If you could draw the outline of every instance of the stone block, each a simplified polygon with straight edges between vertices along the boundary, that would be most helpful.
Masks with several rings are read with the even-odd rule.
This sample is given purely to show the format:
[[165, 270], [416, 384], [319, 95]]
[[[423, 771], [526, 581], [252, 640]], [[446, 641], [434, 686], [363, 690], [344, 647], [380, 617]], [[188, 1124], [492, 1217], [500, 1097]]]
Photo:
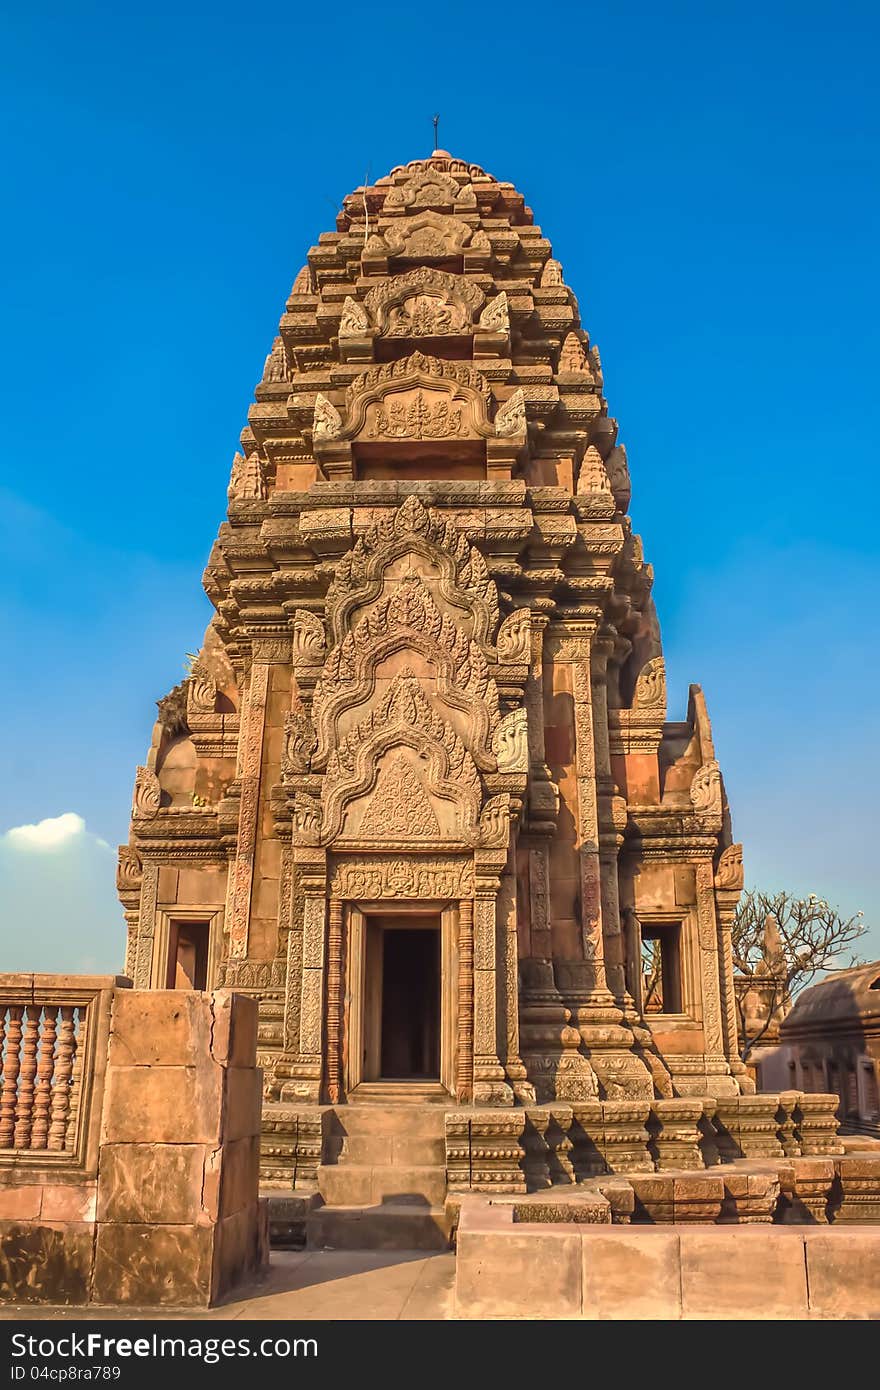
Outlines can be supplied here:
[[98, 1184], [97, 1216], [100, 1222], [146, 1224], [193, 1224], [203, 1217], [203, 1192], [206, 1156], [211, 1152], [202, 1144], [186, 1144], [124, 1143], [104, 1145], [101, 1150]]
[[455, 1292], [456, 1310], [459, 1316], [479, 1318], [573, 1318], [581, 1316], [581, 1234], [550, 1230], [546, 1226], [523, 1234], [486, 1231], [458, 1231]]
[[637, 1223], [672, 1222], [674, 1214], [674, 1179], [665, 1175], [633, 1174], [628, 1179], [634, 1195], [633, 1221]]
[[103, 1115], [103, 1143], [169, 1143], [216, 1144], [220, 1139], [222, 1069], [211, 1063], [200, 1067], [148, 1066], [114, 1066], [108, 1072]]
[[685, 1318], [756, 1320], [804, 1318], [807, 1311], [807, 1292], [802, 1234], [792, 1228], [779, 1227], [768, 1229], [755, 1226], [721, 1226], [705, 1229], [688, 1226], [680, 1230], [682, 1313]]
[[221, 1220], [216, 1229], [212, 1297], [217, 1298], [230, 1289], [259, 1273], [263, 1267], [266, 1244], [262, 1230], [267, 1220], [267, 1203], [259, 1204], [256, 1199], [247, 1206]]
[[53, 1184], [44, 1186], [41, 1213], [41, 1220], [49, 1222], [93, 1222], [96, 1216], [97, 1186], [95, 1182], [83, 1184]]
[[56, 1224], [0, 1221], [0, 1302], [39, 1304], [81, 1305], [88, 1302], [93, 1260], [94, 1225], [89, 1222], [65, 1222]]
[[724, 1181], [721, 1175], [710, 1175], [689, 1173], [685, 1176], [673, 1178], [673, 1219], [676, 1224], [684, 1222], [714, 1223], [720, 1215], [724, 1198]]
[[255, 1066], [257, 1040], [258, 1012], [257, 1001], [246, 996], [234, 994], [231, 990], [217, 990], [213, 995], [214, 1025], [210, 1052], [215, 1060], [225, 1066], [246, 1068]]
[[93, 1302], [138, 1306], [206, 1306], [211, 1299], [214, 1227], [201, 1225], [150, 1225], [99, 1223], [97, 1230], [93, 1283]]
[[16, 1220], [21, 1221], [37, 1220], [40, 1216], [43, 1193], [42, 1185], [27, 1184], [0, 1188], [0, 1221]]
[[249, 1136], [224, 1145], [221, 1158], [219, 1215], [224, 1219], [253, 1204], [258, 1198], [259, 1184], [260, 1136]]
[[810, 1312], [816, 1317], [834, 1319], [880, 1319], [880, 1228], [842, 1228], [833, 1226], [804, 1232]]
[[230, 1067], [223, 1071], [225, 1096], [223, 1119], [223, 1135], [225, 1142], [259, 1135], [261, 1126], [262, 1092], [262, 1070], [254, 1067]]
[[588, 1319], [642, 1320], [647, 1319], [678, 1319], [681, 1313], [679, 1234], [673, 1230], [612, 1228], [607, 1230], [591, 1229], [583, 1238], [583, 1316]]
[[178, 990], [119, 992], [114, 997], [111, 1024], [109, 1066], [199, 1066], [209, 1056], [213, 1018], [210, 997], [196, 991]]

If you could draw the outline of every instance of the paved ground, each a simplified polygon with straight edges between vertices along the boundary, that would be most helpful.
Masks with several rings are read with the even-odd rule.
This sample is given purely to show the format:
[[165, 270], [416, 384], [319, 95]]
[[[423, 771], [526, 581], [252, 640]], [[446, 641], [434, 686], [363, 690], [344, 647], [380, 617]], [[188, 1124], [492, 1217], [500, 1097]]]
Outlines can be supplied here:
[[105, 1320], [132, 1318], [165, 1319], [179, 1317], [213, 1320], [240, 1319], [279, 1320], [291, 1319], [408, 1320], [434, 1320], [450, 1318], [455, 1261], [454, 1253], [330, 1251], [273, 1251], [267, 1280], [235, 1296], [230, 1302], [208, 1310], [70, 1308], [10, 1305], [0, 1308], [0, 1319]]

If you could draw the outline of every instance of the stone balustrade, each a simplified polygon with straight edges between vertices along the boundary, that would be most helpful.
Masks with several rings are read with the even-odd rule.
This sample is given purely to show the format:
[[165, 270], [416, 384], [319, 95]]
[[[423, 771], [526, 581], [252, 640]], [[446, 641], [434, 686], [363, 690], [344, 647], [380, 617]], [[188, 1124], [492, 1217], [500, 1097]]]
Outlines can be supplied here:
[[71, 1304], [186, 1305], [210, 1303], [235, 1284], [258, 1273], [267, 1258], [266, 1208], [258, 1196], [262, 1072], [256, 1067], [257, 1009], [254, 1001], [228, 991], [134, 991], [125, 978], [3, 974], [0, 978], [0, 1025], [3, 1037], [0, 1089], [0, 1301]]
[[1, 974], [0, 979], [0, 1182], [5, 1169], [31, 1166], [95, 1171], [97, 1136], [90, 1131], [95, 1100], [100, 1106], [113, 992], [130, 986], [124, 977], [27, 974]]

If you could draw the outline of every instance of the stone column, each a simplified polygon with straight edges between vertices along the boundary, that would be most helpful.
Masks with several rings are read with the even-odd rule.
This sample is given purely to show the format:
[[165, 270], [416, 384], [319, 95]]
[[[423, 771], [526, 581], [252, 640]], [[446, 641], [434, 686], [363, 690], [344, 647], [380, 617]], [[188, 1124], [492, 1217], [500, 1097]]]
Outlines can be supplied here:
[[725, 1024], [722, 1012], [722, 995], [719, 962], [719, 927], [716, 917], [713, 864], [711, 859], [702, 859], [696, 865], [696, 899], [705, 1055], [707, 1077], [711, 1094], [721, 1095], [737, 1094], [738, 1088], [732, 1077], [725, 1052]]
[[135, 959], [132, 974], [135, 989], [149, 989], [151, 984], [152, 964], [158, 901], [159, 864], [151, 860], [145, 860], [143, 866], [143, 876], [141, 888], [138, 935]]
[[521, 1103], [535, 1103], [535, 1088], [527, 1079], [527, 1073], [520, 1054], [518, 958], [516, 882], [516, 849], [513, 841], [501, 880], [498, 901], [498, 937], [497, 942], [500, 958], [500, 966], [503, 1021], [503, 1056], [507, 1077], [517, 1100]]
[[[320, 1102], [325, 1043], [324, 1018], [326, 943], [326, 874], [322, 851], [312, 851], [318, 859], [298, 863], [304, 888], [301, 984], [299, 1011], [299, 1032], [297, 1060], [292, 1068], [293, 1079], [284, 1086], [284, 1099], [296, 1098], [312, 1103]], [[309, 850], [300, 850], [299, 854], [309, 855]]]
[[728, 889], [716, 886], [715, 895], [718, 929], [719, 980], [722, 1004], [722, 1027], [725, 1053], [731, 1072], [736, 1078], [742, 1093], [753, 1093], [756, 1087], [739, 1055], [738, 1029], [734, 987], [734, 970], [732, 940], [732, 927], [740, 892], [740, 888]]
[[472, 1100], [474, 1068], [474, 968], [473, 901], [464, 898], [459, 904], [458, 919], [457, 1040], [456, 1075], [456, 1099], [460, 1104]]
[[614, 646], [612, 642], [596, 641], [591, 652], [591, 691], [595, 756], [595, 783], [597, 792], [600, 870], [600, 896], [603, 951], [607, 984], [616, 999], [623, 1002], [626, 992], [624, 954], [619, 897], [618, 858], [627, 816], [625, 801], [615, 795], [616, 787], [611, 773], [607, 689], [607, 663]]
[[259, 820], [259, 787], [270, 670], [269, 663], [255, 660], [251, 667], [246, 694], [242, 699], [236, 777], [239, 795], [239, 822], [235, 856], [230, 866], [225, 923], [229, 958], [241, 959], [247, 956], [249, 919], [256, 844]]
[[509, 1105], [513, 1103], [513, 1093], [505, 1078], [505, 1070], [499, 1058], [498, 1027], [496, 930], [497, 899], [499, 885], [497, 876], [477, 877], [474, 904], [474, 1074], [473, 1098], [477, 1105]]
[[330, 898], [327, 956], [327, 1084], [328, 1098], [331, 1104], [338, 1103], [341, 1095], [342, 1053], [343, 949], [343, 903], [338, 897]]
[[578, 824], [583, 950], [589, 968], [588, 987], [601, 993], [608, 993], [605, 968], [602, 899], [594, 729], [589, 641], [579, 638], [576, 645], [560, 642], [560, 659], [570, 662], [575, 736], [575, 761], [578, 791]]

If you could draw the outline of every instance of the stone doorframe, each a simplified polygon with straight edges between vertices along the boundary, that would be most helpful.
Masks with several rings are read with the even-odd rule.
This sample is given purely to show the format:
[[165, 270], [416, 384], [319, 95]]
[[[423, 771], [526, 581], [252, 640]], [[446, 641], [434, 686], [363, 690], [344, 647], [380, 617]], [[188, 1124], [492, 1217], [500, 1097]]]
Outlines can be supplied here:
[[363, 1070], [364, 1043], [367, 1029], [366, 972], [367, 918], [374, 916], [432, 917], [439, 920], [441, 933], [440, 988], [440, 1082], [451, 1095], [455, 1095], [459, 1045], [459, 1016], [466, 1003], [460, 996], [460, 922], [462, 914], [457, 903], [434, 900], [396, 898], [353, 902], [343, 905], [345, 980], [342, 1002], [342, 1023], [340, 1040], [342, 1086], [349, 1096], [364, 1079]]

